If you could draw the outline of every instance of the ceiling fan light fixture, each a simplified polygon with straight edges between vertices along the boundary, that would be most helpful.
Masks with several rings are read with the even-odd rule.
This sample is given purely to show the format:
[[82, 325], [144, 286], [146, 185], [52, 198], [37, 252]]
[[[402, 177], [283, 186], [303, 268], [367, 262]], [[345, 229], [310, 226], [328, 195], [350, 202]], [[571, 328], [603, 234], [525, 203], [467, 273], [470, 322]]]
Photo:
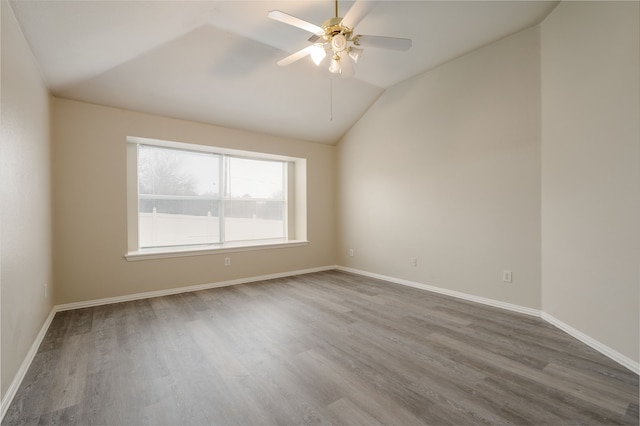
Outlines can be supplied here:
[[289, 14], [276, 10], [270, 11], [267, 16], [272, 19], [304, 30], [314, 34], [307, 40], [312, 44], [296, 52], [277, 62], [279, 66], [288, 65], [309, 55], [318, 67], [329, 54], [330, 62], [328, 69], [332, 74], [337, 74], [344, 79], [355, 75], [354, 64], [358, 62], [364, 48], [373, 47], [401, 51], [407, 51], [413, 43], [410, 39], [371, 35], [362, 35], [355, 32], [355, 28], [358, 24], [376, 5], [376, 1], [370, 0], [356, 0], [343, 17], [338, 16], [338, 0], [334, 0], [335, 4], [335, 16], [324, 21], [320, 27]]
[[364, 50], [356, 47], [350, 47], [349, 50], [349, 57], [356, 63], [357, 63], [363, 51]]
[[337, 53], [338, 52], [344, 51], [347, 47], [347, 39], [345, 35], [341, 33], [340, 34], [334, 35], [331, 39], [331, 47], [333, 51]]
[[332, 58], [331, 63], [329, 67], [329, 71], [332, 73], [339, 74], [341, 71], [340, 60], [339, 56], [335, 55]]
[[310, 53], [310, 55], [314, 63], [318, 66], [319, 66], [326, 56], [326, 52], [322, 45], [317, 44], [313, 44]]

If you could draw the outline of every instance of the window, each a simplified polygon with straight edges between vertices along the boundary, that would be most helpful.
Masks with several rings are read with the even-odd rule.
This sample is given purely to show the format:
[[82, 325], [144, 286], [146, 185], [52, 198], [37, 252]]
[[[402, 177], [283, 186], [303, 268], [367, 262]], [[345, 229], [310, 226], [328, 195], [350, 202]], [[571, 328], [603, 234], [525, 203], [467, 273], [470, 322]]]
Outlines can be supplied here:
[[126, 258], [165, 257], [169, 255], [205, 254], [213, 251], [263, 248], [276, 245], [302, 243], [306, 235], [306, 220], [299, 216], [306, 215], [302, 201], [306, 199], [303, 189], [306, 180], [305, 174], [306, 164], [302, 159], [137, 138], [128, 138], [128, 201], [129, 251]]
[[287, 210], [287, 162], [283, 161], [245, 158], [146, 145], [138, 145], [137, 173], [138, 177], [138, 212], [139, 246], [143, 248], [211, 244], [227, 242], [276, 239], [282, 240], [287, 238], [286, 216]]

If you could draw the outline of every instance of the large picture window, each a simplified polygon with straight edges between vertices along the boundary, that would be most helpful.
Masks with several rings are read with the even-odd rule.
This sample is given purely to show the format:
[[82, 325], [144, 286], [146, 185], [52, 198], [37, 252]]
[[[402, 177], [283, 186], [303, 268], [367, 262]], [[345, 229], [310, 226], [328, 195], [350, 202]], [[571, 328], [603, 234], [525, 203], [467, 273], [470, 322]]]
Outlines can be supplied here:
[[[272, 156], [231, 152], [225, 149], [218, 152], [213, 148], [174, 143], [141, 143], [136, 137], [134, 143], [130, 141], [130, 169], [135, 168], [135, 179], [129, 179], [129, 192], [135, 187], [135, 223], [131, 223], [134, 215], [129, 211], [130, 225], [137, 233], [130, 240], [130, 251], [144, 252], [153, 251], [164, 252], [173, 248], [182, 251], [190, 249], [215, 249], [287, 242], [296, 229], [292, 222], [296, 209], [290, 204], [296, 195], [292, 187], [295, 183], [295, 159], [279, 158]], [[133, 197], [130, 193], [130, 209]]]

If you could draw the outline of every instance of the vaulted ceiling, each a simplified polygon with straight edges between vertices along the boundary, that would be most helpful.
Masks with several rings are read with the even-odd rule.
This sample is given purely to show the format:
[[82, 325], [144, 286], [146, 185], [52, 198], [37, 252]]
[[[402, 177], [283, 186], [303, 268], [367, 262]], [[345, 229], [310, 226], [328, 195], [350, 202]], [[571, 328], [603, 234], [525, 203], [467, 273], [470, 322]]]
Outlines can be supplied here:
[[[376, 6], [357, 27], [357, 33], [408, 38], [413, 40], [412, 48], [405, 52], [366, 48], [357, 64], [355, 77], [347, 79], [336, 78], [323, 67], [316, 67], [308, 57], [285, 67], [276, 66], [277, 61], [308, 45], [308, 32], [267, 18], [267, 12], [277, 9], [318, 25], [334, 15], [334, 2], [330, 0], [278, 1], [103, 1], [12, 0], [11, 5], [40, 66], [46, 83], [55, 96], [195, 121], [324, 143], [336, 143], [388, 87], [494, 41], [539, 23], [558, 3], [553, 1], [375, 1]], [[340, 1], [338, 10], [341, 17], [353, 5], [352, 1]]]

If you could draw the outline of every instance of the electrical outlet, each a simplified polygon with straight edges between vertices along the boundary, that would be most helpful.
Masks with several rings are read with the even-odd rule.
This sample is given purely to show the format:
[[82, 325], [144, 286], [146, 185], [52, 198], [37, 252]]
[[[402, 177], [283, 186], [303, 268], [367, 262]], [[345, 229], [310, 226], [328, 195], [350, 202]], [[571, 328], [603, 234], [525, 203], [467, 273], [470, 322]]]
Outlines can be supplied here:
[[414, 257], [410, 259], [410, 265], [413, 267], [417, 267], [417, 258]]
[[354, 249], [349, 249], [349, 255], [350, 257], [354, 257]]
[[511, 283], [512, 281], [512, 271], [507, 270], [503, 270], [503, 281], [506, 282]]
[[229, 257], [225, 257], [224, 260], [224, 265], [227, 266], [231, 266], [231, 258]]
[[48, 285], [46, 282], [44, 285], [44, 297], [47, 298], [48, 296]]

